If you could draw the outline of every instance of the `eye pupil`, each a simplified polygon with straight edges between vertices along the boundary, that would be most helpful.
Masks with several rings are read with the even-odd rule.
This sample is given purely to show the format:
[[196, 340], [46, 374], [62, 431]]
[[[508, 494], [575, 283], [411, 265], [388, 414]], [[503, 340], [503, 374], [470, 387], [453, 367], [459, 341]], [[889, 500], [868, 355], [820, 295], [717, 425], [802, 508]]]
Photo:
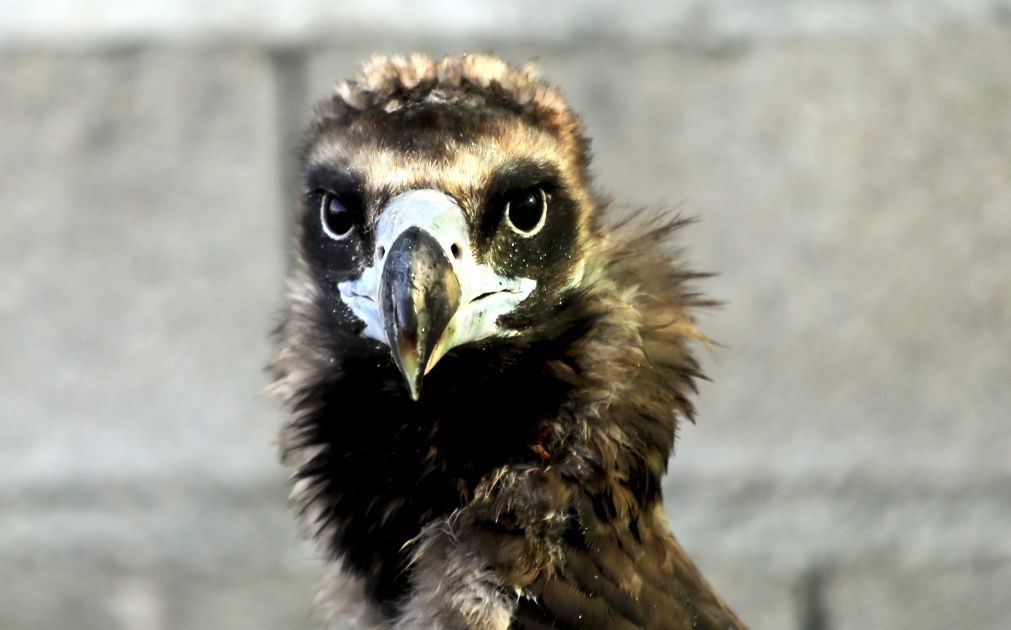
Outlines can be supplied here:
[[334, 239], [341, 239], [349, 235], [354, 228], [355, 224], [354, 214], [341, 199], [331, 193], [325, 193], [321, 202], [322, 226], [327, 235]]
[[518, 191], [508, 197], [507, 204], [506, 217], [511, 227], [522, 235], [531, 236], [537, 232], [543, 226], [546, 210], [546, 195], [539, 186]]

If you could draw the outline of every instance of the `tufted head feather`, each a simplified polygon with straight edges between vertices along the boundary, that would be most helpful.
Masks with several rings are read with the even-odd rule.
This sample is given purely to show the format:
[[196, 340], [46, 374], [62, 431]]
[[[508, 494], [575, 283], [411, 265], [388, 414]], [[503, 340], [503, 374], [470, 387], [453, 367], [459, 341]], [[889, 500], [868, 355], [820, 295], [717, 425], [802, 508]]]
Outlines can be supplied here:
[[497, 57], [483, 54], [469, 54], [435, 60], [423, 54], [415, 53], [408, 56], [374, 56], [365, 64], [359, 78], [337, 84], [334, 98], [329, 104], [334, 115], [341, 117], [355, 111], [380, 110], [387, 113], [422, 103], [445, 103], [486, 107], [493, 104], [509, 107], [551, 129], [567, 139], [574, 140], [582, 135], [578, 118], [571, 112], [559, 91], [539, 78], [535, 64], [531, 62], [521, 67], [510, 66]]

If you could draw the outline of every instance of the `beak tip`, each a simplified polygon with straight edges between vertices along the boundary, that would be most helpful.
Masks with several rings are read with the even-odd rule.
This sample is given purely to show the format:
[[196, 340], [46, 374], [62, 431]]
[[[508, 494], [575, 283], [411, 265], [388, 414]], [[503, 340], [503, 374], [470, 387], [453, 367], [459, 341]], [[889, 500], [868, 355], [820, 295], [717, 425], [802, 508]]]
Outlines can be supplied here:
[[419, 364], [417, 354], [412, 350], [403, 349], [397, 357], [400, 370], [409, 393], [412, 400], [417, 401], [420, 397], [422, 381], [424, 374]]
[[420, 398], [422, 386], [422, 380], [423, 374], [415, 372], [417, 373], [411, 377], [407, 377], [406, 380], [410, 397], [413, 401], [417, 402]]

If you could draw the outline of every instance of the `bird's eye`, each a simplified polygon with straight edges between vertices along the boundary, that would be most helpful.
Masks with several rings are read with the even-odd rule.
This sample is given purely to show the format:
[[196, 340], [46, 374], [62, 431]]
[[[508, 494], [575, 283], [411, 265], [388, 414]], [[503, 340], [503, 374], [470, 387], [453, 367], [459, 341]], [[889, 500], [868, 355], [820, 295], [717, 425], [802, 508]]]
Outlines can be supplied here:
[[326, 192], [322, 197], [320, 212], [321, 212], [321, 222], [325, 233], [334, 240], [342, 240], [348, 237], [355, 227], [355, 221], [354, 214], [342, 200], [332, 193]]
[[519, 190], [509, 194], [506, 200], [505, 211], [506, 222], [511, 229], [522, 236], [529, 237], [538, 233], [545, 223], [547, 208], [547, 196], [542, 187], [536, 186]]

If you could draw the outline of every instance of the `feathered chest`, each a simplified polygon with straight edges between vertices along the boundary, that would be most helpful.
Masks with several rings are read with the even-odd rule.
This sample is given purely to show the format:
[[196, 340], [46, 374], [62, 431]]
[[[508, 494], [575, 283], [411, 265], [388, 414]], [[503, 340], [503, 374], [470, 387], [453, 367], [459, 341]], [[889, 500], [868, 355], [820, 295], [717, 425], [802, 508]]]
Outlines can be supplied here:
[[404, 546], [428, 523], [467, 504], [484, 477], [504, 464], [545, 464], [545, 441], [560, 417], [571, 413], [571, 384], [559, 379], [551, 365], [559, 348], [553, 342], [542, 348], [479, 348], [450, 354], [426, 380], [425, 396], [416, 402], [407, 395], [397, 368], [389, 361], [354, 356], [346, 357], [330, 377], [303, 392], [303, 408], [313, 409], [298, 420], [285, 448], [314, 454], [296, 473], [303, 489], [299, 502], [312, 504], [321, 521], [309, 525], [326, 536], [332, 553], [343, 557], [366, 581], [377, 599], [392, 602], [402, 595], [407, 583], [403, 571], [407, 556]]

